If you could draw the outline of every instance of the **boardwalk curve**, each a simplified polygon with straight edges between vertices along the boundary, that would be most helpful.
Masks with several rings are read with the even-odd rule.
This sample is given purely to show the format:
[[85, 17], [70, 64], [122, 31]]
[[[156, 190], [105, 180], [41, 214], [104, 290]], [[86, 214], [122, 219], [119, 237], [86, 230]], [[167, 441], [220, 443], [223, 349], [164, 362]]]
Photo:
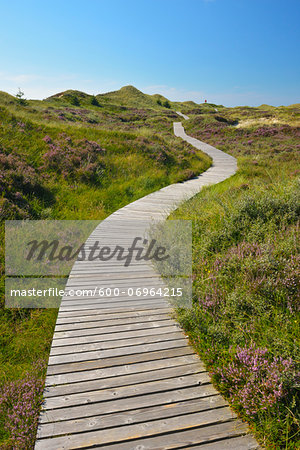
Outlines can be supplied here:
[[[62, 299], [55, 329], [47, 371], [44, 408], [41, 414], [35, 450], [80, 449], [93, 448], [127, 450], [190, 448], [213, 449], [251, 449], [258, 448], [256, 441], [249, 435], [247, 426], [236, 418], [226, 402], [213, 387], [203, 364], [188, 343], [186, 338], [175, 320], [171, 317], [172, 309], [167, 301], [160, 297], [146, 297], [135, 299], [124, 296], [112, 298], [99, 297], [71, 299], [67, 297]], [[175, 122], [174, 133], [211, 157], [214, 163], [208, 170], [192, 180], [167, 186], [120, 209], [103, 221], [87, 239], [91, 243], [104, 238], [112, 243], [119, 243], [126, 247], [146, 223], [163, 220], [182, 202], [195, 195], [204, 186], [221, 182], [236, 173], [236, 159], [207, 144], [186, 135], [181, 122]], [[118, 261], [111, 261], [101, 268], [93, 262], [77, 261], [74, 265], [66, 285], [71, 288], [91, 288], [95, 286], [150, 286], [159, 287], [164, 286], [162, 279], [146, 264], [124, 268]], [[124, 224], [128, 219], [131, 223], [124, 234]]]

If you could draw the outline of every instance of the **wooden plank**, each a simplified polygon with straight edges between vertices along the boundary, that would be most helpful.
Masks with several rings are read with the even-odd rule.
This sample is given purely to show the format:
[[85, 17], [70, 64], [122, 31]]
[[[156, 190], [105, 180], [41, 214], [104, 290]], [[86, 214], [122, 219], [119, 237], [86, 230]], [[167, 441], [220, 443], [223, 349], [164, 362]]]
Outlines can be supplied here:
[[[143, 310], [145, 309], [139, 310], [138, 309], [126, 311], [126, 315], [123, 317], [120, 312], [113, 312], [106, 310], [92, 309], [88, 311], [83, 311], [79, 313], [76, 312], [72, 313], [63, 313], [57, 318], [61, 320], [57, 322], [57, 326], [62, 325], [97, 321], [101, 322], [101, 321], [105, 322], [108, 320], [116, 320], [118, 321], [123, 320], [123, 323], [129, 321], [136, 319], [141, 321], [141, 322], [149, 320], [151, 321], [165, 319], [173, 319], [173, 314], [170, 312], [165, 312], [165, 308], [151, 310], [151, 309]], [[148, 319], [149, 315], [151, 318]]]
[[167, 301], [166, 298], [158, 297], [129, 297], [124, 297], [120, 296], [115, 298], [108, 298], [84, 297], [80, 298], [78, 297], [71, 300], [62, 301], [60, 306], [62, 310], [66, 307], [71, 307], [84, 306], [88, 305], [90, 307], [99, 308], [97, 307], [105, 308], [109, 308], [119, 306], [137, 306], [141, 304], [146, 305], [156, 304], [167, 305]]
[[196, 363], [187, 365], [182, 365], [177, 367], [163, 368], [155, 371], [143, 372], [135, 374], [122, 375], [104, 379], [97, 379], [90, 381], [81, 381], [77, 383], [65, 384], [58, 386], [47, 387], [44, 394], [45, 398], [67, 395], [84, 392], [89, 392], [95, 390], [113, 388], [149, 382], [149, 380], [153, 381], [160, 380], [193, 374], [206, 372]]
[[206, 372], [203, 372], [195, 374], [161, 380], [146, 382], [132, 386], [123, 386], [110, 389], [100, 389], [81, 393], [77, 393], [55, 397], [49, 397], [45, 399], [44, 406], [45, 409], [54, 409], [72, 406], [89, 404], [102, 401], [147, 394], [157, 392], [162, 392], [168, 390], [177, 389], [185, 387], [201, 386], [210, 382], [210, 378]]
[[52, 343], [52, 347], [58, 347], [72, 345], [85, 344], [89, 344], [95, 342], [113, 341], [117, 340], [128, 339], [132, 343], [131, 338], [151, 336], [167, 334], [177, 332], [179, 332], [179, 328], [174, 325], [162, 327], [145, 329], [133, 331], [129, 331], [118, 333], [112, 333], [96, 335], [91, 335], [80, 337], [71, 338], [67, 338], [59, 339], [55, 335]]
[[219, 440], [211, 443], [198, 446], [199, 445], [193, 446], [193, 450], [197, 449], [198, 450], [233, 450], [231, 449], [238, 450], [255, 450], [260, 448], [260, 447], [256, 440], [252, 436], [248, 435], [245, 435], [241, 437], [236, 437]]
[[232, 413], [227, 406], [222, 408], [196, 413], [187, 414], [187, 415], [169, 418], [162, 420], [154, 420], [147, 423], [128, 425], [125, 427], [119, 427], [82, 433], [75, 433], [71, 435], [49, 439], [44, 439], [37, 442], [37, 449], [52, 449], [59, 450], [67, 447], [73, 449], [89, 447], [99, 444], [108, 444], [136, 438], [154, 435], [160, 433], [169, 433], [173, 431], [184, 430], [185, 428], [198, 427], [218, 422], [226, 422], [232, 419]]
[[150, 318], [145, 320], [157, 320], [157, 316], [161, 316], [165, 318], [171, 317], [170, 316], [171, 309], [167, 309], [163, 310], [154, 310], [151, 316], [149, 311], [137, 311], [122, 313], [118, 313], [116, 314], [107, 312], [105, 315], [101, 313], [96, 314], [97, 310], [93, 312], [89, 315], [70, 317], [66, 317], [62, 314], [58, 314], [58, 316], [56, 324], [60, 324], [75, 323], [98, 320], [111, 320], [113, 319], [126, 320], [126, 321], [132, 318], [136, 318], [140, 320], [150, 315]]
[[159, 278], [159, 275], [152, 272], [143, 273], [143, 272], [139, 273], [139, 272], [135, 273], [125, 272], [124, 271], [117, 274], [111, 273], [101, 273], [97, 272], [97, 273], [84, 274], [78, 273], [76, 274], [72, 272], [70, 273], [69, 278], [72, 281], [84, 278], [84, 279], [88, 279], [95, 280], [111, 280], [112, 283], [116, 280], [134, 280], [138, 278], [143, 280], [147, 279], [149, 280], [153, 278], [155, 279]]
[[93, 333], [98, 335], [102, 334], [113, 333], [129, 331], [149, 329], [155, 329], [159, 330], [159, 328], [173, 325], [174, 322], [169, 318], [168, 319], [157, 321], [152, 321], [138, 322], [138, 320], [129, 321], [129, 324], [124, 325], [124, 321], [119, 321], [116, 323], [123, 323], [122, 325], [115, 325], [111, 322], [107, 321], [105, 324], [96, 322], [87, 323], [79, 324], [74, 324], [73, 328], [69, 326], [60, 326], [55, 328], [55, 338], [59, 338], [77, 336], [81, 336], [88, 335]]
[[[61, 331], [55, 332], [54, 337], [54, 341], [58, 340], [63, 341], [66, 339], [78, 338], [82, 337], [83, 338], [94, 337], [98, 340], [97, 336], [101, 337], [110, 335], [113, 337], [114, 334], [121, 334], [130, 333], [140, 335], [145, 332], [152, 331], [155, 335], [162, 331], [166, 328], [175, 327], [177, 331], [181, 330], [174, 325], [171, 321], [165, 321], [159, 326], [153, 326], [150, 322], [138, 325], [138, 323], [132, 325], [136, 325], [136, 327], [130, 327], [123, 329], [124, 325], [116, 326], [115, 325], [116, 331], [109, 333], [110, 327], [96, 328], [98, 327], [81, 328], [73, 330]], [[119, 327], [122, 329], [117, 329]]]
[[159, 405], [154, 407], [138, 409], [105, 415], [100, 414], [91, 418], [85, 418], [66, 421], [43, 424], [39, 427], [38, 437], [43, 438], [82, 432], [88, 430], [90, 431], [131, 424], [147, 422], [151, 420], [163, 419], [172, 417], [181, 416], [187, 414], [223, 407], [227, 405], [226, 401], [221, 396], [217, 396], [207, 397], [203, 399], [192, 400], [166, 405]]
[[102, 368], [119, 366], [137, 363], [141, 362], [152, 361], [181, 356], [191, 355], [195, 352], [189, 347], [184, 345], [184, 347], [174, 348], [156, 351], [123, 356], [117, 357], [97, 359], [96, 360], [76, 363], [68, 363], [48, 366], [47, 373], [49, 375], [53, 375], [76, 372], [85, 371]]
[[240, 436], [246, 433], [247, 429], [246, 425], [239, 421], [234, 422], [229, 422], [207, 426], [199, 428], [196, 428], [159, 435], [158, 436], [131, 440], [126, 442], [124, 441], [120, 443], [108, 445], [104, 447], [99, 447], [96, 445], [92, 448], [96, 449], [105, 448], [105, 450], [166, 450], [182, 448], [190, 449], [194, 449], [196, 444], [203, 444], [198, 448], [204, 448], [208, 443], [217, 439], [222, 439], [224, 443], [225, 440], [236, 436]]
[[68, 407], [43, 411], [40, 418], [40, 423], [46, 423], [71, 420], [86, 417], [93, 417], [99, 415], [99, 411], [103, 414], [107, 414], [135, 409], [160, 405], [167, 405], [181, 401], [194, 400], [217, 395], [215, 388], [210, 384], [199, 387], [187, 387], [183, 389], [168, 390], [168, 391], [118, 399], [114, 400], [105, 401], [98, 403], [86, 404], [78, 406]]
[[110, 340], [102, 341], [100, 336], [98, 342], [89, 343], [85, 343], [69, 345], [57, 346], [52, 346], [50, 354], [51, 356], [64, 355], [75, 353], [80, 353], [93, 351], [97, 351], [109, 349], [118, 349], [124, 347], [128, 347], [137, 345], [153, 343], [159, 342], [174, 341], [172, 340], [182, 339], [182, 333], [178, 331], [161, 334], [157, 333], [153, 335], [147, 336], [138, 336], [138, 334], [134, 337], [130, 338], [118, 339], [112, 339], [112, 335]]
[[57, 323], [55, 329], [57, 332], [77, 329], [81, 329], [91, 327], [95, 327], [106, 328], [114, 326], [120, 326], [134, 324], [139, 324], [153, 323], [158, 325], [162, 322], [160, 321], [176, 323], [168, 314], [162, 314], [160, 313], [154, 314], [152, 310], [146, 310], [143, 316], [140, 315], [134, 316], [134, 312], [128, 312], [128, 317], [123, 317], [117, 318], [118, 314], [111, 314], [94, 316], [94, 320], [88, 319], [92, 316], [83, 316], [80, 321], [75, 318], [71, 318], [70, 322], [66, 323]]
[[204, 368], [198, 363], [194, 363], [168, 368], [164, 367], [155, 371], [146, 371], [139, 373], [135, 373], [118, 376], [115, 375], [110, 378], [98, 378], [94, 380], [81, 381], [76, 383], [63, 384], [51, 386], [48, 385], [45, 391], [45, 396], [46, 398], [89, 392], [95, 390], [101, 390], [110, 388], [123, 387], [135, 384], [147, 383], [150, 379], [151, 382], [185, 376], [193, 374], [201, 374], [203, 379], [207, 380], [207, 374]]
[[148, 353], [152, 351], [159, 350], [174, 348], [179, 347], [184, 347], [186, 344], [186, 339], [184, 338], [174, 340], [157, 343], [142, 345], [136, 345], [128, 347], [123, 347], [116, 349], [109, 349], [105, 350], [84, 352], [72, 354], [55, 356], [50, 355], [48, 363], [50, 365], [62, 364], [74, 362], [79, 362], [88, 361], [96, 359], [108, 358], [112, 357], [121, 356], [132, 354]]
[[126, 376], [132, 374], [139, 374], [141, 375], [145, 372], [152, 372], [166, 368], [172, 367], [175, 368], [182, 365], [197, 364], [200, 372], [205, 370], [204, 364], [200, 362], [198, 357], [194, 354], [187, 355], [149, 361], [129, 364], [124, 364], [120, 366], [114, 366], [101, 369], [95, 369], [75, 372], [67, 373], [60, 375], [48, 375], [46, 379], [46, 386], [56, 385], [57, 386], [62, 384], [83, 382], [91, 380], [110, 378], [111, 377]]
[[153, 314], [165, 311], [169, 308], [170, 314], [174, 314], [170, 308], [170, 304], [167, 308], [163, 306], [159, 308], [152, 309], [148, 307], [149, 308], [137, 308], [139, 307], [133, 308], [123, 308], [111, 311], [107, 309], [103, 309], [99, 308], [95, 309], [91, 308], [88, 310], [75, 311], [77, 310], [63, 311], [59, 310], [59, 317], [84, 317], [85, 315], [89, 315], [94, 314], [99, 316], [99, 315], [124, 313], [128, 313], [132, 314], [138, 312], [147, 312]]
[[[120, 264], [121, 265], [116, 265], [112, 271], [112, 267], [101, 266], [101, 274], [103, 274], [108, 273], [111, 277], [111, 274], [115, 275], [120, 273], [125, 274], [123, 273], [129, 274], [133, 276], [138, 275], [150, 275], [155, 274], [155, 273], [151, 267], [143, 267], [137, 266], [135, 267], [131, 266], [127, 268]], [[74, 275], [78, 274], [83, 275], [87, 272], [90, 275], [99, 273], [99, 268], [95, 268], [95, 266], [91, 266], [90, 268], [86, 268], [84, 267], [79, 269], [79, 268], [74, 269], [73, 272]]]
[[[159, 309], [167, 304], [166, 302], [153, 303], [147, 302], [149, 303], [140, 303], [137, 305], [133, 304], [135, 303], [130, 303], [122, 305], [121, 301], [119, 303], [112, 305], [114, 306], [109, 305], [105, 305], [99, 304], [99, 309], [107, 309], [111, 312], [116, 312], [120, 310], [120, 308], [124, 311], [128, 311], [137, 309]], [[85, 304], [87, 305], [74, 306], [64, 307], [66, 306], [61, 307], [62, 312], [63, 311], [78, 311], [89, 310], [93, 308], [97, 309], [97, 305], [93, 304], [95, 305]]]

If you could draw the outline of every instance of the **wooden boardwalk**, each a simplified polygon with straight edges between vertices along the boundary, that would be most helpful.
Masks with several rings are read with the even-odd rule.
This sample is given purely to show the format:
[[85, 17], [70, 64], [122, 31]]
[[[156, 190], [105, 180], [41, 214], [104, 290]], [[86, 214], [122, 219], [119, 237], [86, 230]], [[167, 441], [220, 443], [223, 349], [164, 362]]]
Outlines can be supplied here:
[[[35, 450], [80, 449], [92, 448], [126, 450], [195, 448], [208, 449], [251, 449], [258, 448], [257, 442], [247, 433], [247, 426], [236, 418], [226, 402], [213, 387], [203, 364], [188, 343], [185, 336], [172, 316], [172, 309], [165, 299], [159, 296], [138, 298], [124, 295], [114, 297], [63, 297], [58, 316], [48, 365], [44, 409], [41, 414]], [[162, 221], [182, 202], [199, 192], [203, 186], [220, 182], [236, 172], [236, 161], [233, 157], [186, 135], [180, 122], [174, 124], [174, 133], [213, 157], [213, 166], [198, 177], [183, 183], [170, 185], [130, 204], [111, 215], [98, 226], [88, 239], [89, 244], [104, 239], [114, 245], [121, 244], [126, 248], [150, 221]], [[114, 259], [104, 265], [87, 261], [75, 263], [68, 280], [68, 288], [92, 289], [97, 286], [110, 287], [153, 287], [158, 288], [164, 286], [162, 279], [145, 263], [126, 267]]]

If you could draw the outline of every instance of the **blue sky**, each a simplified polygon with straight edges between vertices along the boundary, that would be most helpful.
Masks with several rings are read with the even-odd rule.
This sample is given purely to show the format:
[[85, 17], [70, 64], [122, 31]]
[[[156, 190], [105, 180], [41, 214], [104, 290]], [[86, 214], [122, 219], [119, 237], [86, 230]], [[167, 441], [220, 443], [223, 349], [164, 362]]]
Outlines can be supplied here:
[[95, 94], [118, 89], [129, 83], [148, 93], [160, 93], [173, 100], [191, 100], [202, 102], [206, 99], [211, 102], [228, 106], [241, 105], [258, 105], [265, 103], [276, 105], [300, 102], [300, 73], [299, 46], [300, 0], [82, 0], [44, 1], [38, 0], [0, 0], [1, 21], [0, 38], [0, 90], [15, 94], [19, 86], [24, 91], [27, 98], [43, 98], [66, 89], [76, 89]]

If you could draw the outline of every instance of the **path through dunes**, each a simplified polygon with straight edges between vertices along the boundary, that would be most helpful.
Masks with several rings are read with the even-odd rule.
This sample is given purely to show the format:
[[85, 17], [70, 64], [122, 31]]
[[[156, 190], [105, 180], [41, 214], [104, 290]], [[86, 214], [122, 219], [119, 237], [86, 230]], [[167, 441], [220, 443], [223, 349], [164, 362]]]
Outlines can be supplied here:
[[[115, 449], [169, 449], [173, 448], [242, 449], [258, 448], [256, 441], [247, 434], [247, 426], [236, 418], [226, 402], [213, 387], [202, 363], [188, 343], [186, 337], [171, 316], [172, 309], [166, 298], [156, 295], [137, 298], [128, 295], [129, 288], [147, 287], [164, 288], [164, 282], [146, 262], [125, 267], [121, 262], [114, 259], [102, 266], [90, 261], [77, 261], [74, 265], [67, 284], [68, 288], [90, 289], [96, 286], [115, 287], [128, 294], [112, 297], [63, 298], [59, 311], [48, 366], [44, 410], [41, 414], [35, 450], [92, 448]], [[134, 237], [139, 235], [154, 221], [163, 221], [179, 204], [195, 195], [204, 186], [221, 182], [236, 172], [236, 159], [219, 150], [186, 135], [180, 122], [175, 122], [174, 133], [213, 158], [213, 164], [206, 172], [191, 180], [165, 187], [118, 210], [101, 223], [87, 239], [90, 244], [103, 240], [114, 245], [130, 246]]]

